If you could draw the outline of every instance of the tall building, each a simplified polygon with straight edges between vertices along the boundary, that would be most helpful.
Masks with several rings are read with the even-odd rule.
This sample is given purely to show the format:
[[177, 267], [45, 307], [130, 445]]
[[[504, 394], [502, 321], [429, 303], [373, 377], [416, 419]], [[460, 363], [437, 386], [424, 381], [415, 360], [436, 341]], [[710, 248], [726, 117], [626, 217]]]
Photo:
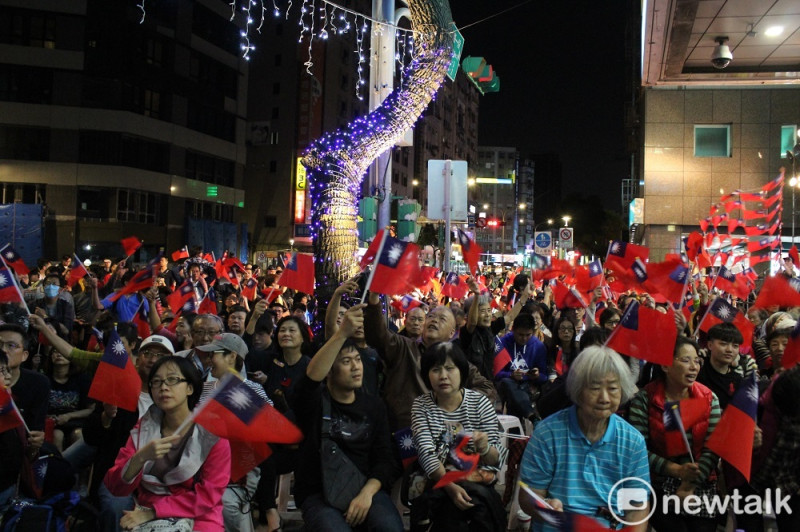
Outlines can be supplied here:
[[[478, 164], [475, 173], [475, 185], [470, 189], [469, 196], [475, 207], [479, 217], [484, 217], [491, 221], [484, 227], [476, 230], [476, 241], [488, 253], [504, 255], [516, 254], [518, 245], [515, 233], [519, 216], [519, 201], [517, 195], [517, 179], [519, 154], [514, 147], [505, 147], [479, 146], [478, 151]], [[527, 200], [530, 196], [527, 190], [520, 190]], [[496, 226], [492, 221], [498, 221]]]
[[44, 255], [52, 257], [79, 250], [83, 257], [120, 255], [119, 239], [133, 234], [145, 241], [139, 260], [154, 254], [157, 248], [176, 249], [188, 243], [205, 245], [206, 249], [244, 251], [247, 246], [247, 230], [241, 226], [244, 202], [245, 128], [247, 67], [240, 55], [239, 30], [230, 20], [230, 7], [216, 0], [189, 2], [147, 1], [145, 19], [135, 3], [92, 0], [65, 2], [0, 0], [0, 180], [3, 184], [3, 202], [43, 204]]
[[[792, 170], [792, 164], [785, 151], [794, 151], [800, 115], [800, 22], [797, 3], [790, 0], [771, 2], [679, 2], [659, 0], [647, 3], [642, 18], [641, 72], [644, 91], [642, 103], [644, 136], [642, 169], [644, 180], [643, 242], [651, 248], [650, 259], [661, 260], [665, 253], [680, 251], [682, 238], [695, 229], [722, 195], [736, 190], [755, 191], [777, 175], [782, 166]], [[783, 208], [784, 235], [794, 222], [794, 208], [788, 203]], [[783, 197], [794, 197], [794, 190], [790, 188], [789, 171]]]

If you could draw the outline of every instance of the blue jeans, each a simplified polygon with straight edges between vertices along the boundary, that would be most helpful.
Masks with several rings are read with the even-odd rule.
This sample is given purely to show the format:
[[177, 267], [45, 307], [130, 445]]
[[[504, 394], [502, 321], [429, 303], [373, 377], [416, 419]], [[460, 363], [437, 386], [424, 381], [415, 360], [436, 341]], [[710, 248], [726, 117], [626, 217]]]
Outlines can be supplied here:
[[88, 444], [82, 440], [78, 440], [62, 452], [62, 457], [68, 461], [75, 471], [81, 471], [91, 466], [97, 452], [97, 447]]
[[[348, 532], [354, 530], [345, 522], [344, 513], [328, 505], [324, 500], [322, 494], [316, 494], [306, 498], [301, 505], [302, 515], [307, 530], [312, 530], [316, 532]], [[382, 490], [373, 496], [372, 504], [364, 521], [356, 530], [390, 532], [403, 532], [404, 528], [402, 520], [389, 494]]]
[[98, 496], [100, 507], [100, 512], [99, 519], [100, 529], [107, 532], [114, 531], [118, 532], [121, 531], [120, 524], [120, 520], [123, 515], [123, 511], [134, 509], [134, 500], [132, 496], [116, 497], [107, 488], [104, 483], [101, 483], [98, 489]]

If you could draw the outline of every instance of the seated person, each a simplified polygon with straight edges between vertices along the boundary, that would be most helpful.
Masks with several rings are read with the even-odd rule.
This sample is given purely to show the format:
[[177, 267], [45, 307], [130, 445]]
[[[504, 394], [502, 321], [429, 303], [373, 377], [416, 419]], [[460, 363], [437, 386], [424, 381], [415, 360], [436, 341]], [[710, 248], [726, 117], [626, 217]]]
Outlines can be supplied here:
[[534, 391], [547, 380], [547, 349], [543, 343], [535, 337], [535, 320], [531, 314], [520, 314], [513, 322], [511, 332], [502, 337], [500, 341], [510, 357], [510, 361], [496, 374], [498, 392], [506, 403], [509, 414], [522, 418], [527, 418], [535, 422], [535, 415], [532, 404]]
[[[499, 494], [493, 487], [493, 481], [508, 452], [500, 443], [499, 422], [493, 406], [485, 396], [464, 387], [464, 378], [469, 372], [467, 358], [456, 344], [447, 342], [437, 344], [428, 349], [421, 359], [421, 373], [431, 391], [415, 399], [412, 409], [412, 426], [414, 442], [418, 452], [419, 462], [429, 480], [424, 492], [412, 501], [412, 528], [431, 526], [435, 530], [479, 530], [505, 530], [506, 516]], [[471, 435], [470, 450], [480, 456], [479, 469], [467, 479], [447, 484], [440, 490], [432, 489], [433, 484], [442, 478], [452, 464], [449, 458], [457, 442], [456, 436], [459, 432]]]
[[153, 404], [133, 429], [125, 447], [121, 450], [114, 465], [106, 474], [104, 482], [111, 493], [117, 496], [134, 494], [137, 504], [134, 510], [125, 512], [120, 522], [122, 528], [133, 529], [149, 521], [171, 519], [175, 530], [218, 531], [223, 527], [222, 496], [230, 476], [231, 459], [229, 441], [214, 436], [199, 425], [184, 424], [198, 400], [202, 389], [201, 377], [190, 360], [175, 356], [161, 358], [153, 365], [148, 381]]
[[[0, 454], [4, 457], [0, 462], [0, 512], [5, 512], [15, 493], [18, 479], [22, 466], [27, 443], [24, 434], [24, 428], [21, 432], [17, 427], [0, 432]], [[4, 389], [9, 387], [11, 382], [11, 372], [8, 367], [8, 358], [4, 350], [0, 349], [0, 376], [3, 380], [0, 384]]]
[[57, 322], [59, 334], [69, 337], [73, 329], [75, 318], [75, 314], [74, 303], [70, 300], [59, 297], [62, 291], [62, 279], [56, 274], [52, 274], [48, 273], [45, 279], [44, 286], [44, 298], [36, 301], [33, 309], [34, 313], [44, 318], [51, 317]]
[[[361, 391], [363, 371], [360, 355], [349, 340], [358, 328], [363, 327], [363, 305], [356, 305], [347, 311], [339, 328], [311, 360], [304, 375], [298, 383], [293, 407], [302, 430], [306, 437], [302, 445], [295, 478], [295, 499], [301, 510], [307, 529], [317, 531], [339, 531], [362, 527], [368, 530], [403, 531], [403, 523], [388, 492], [399, 474], [399, 465], [393, 453], [385, 406], [382, 401]], [[320, 449], [322, 441], [322, 413], [326, 401], [330, 410], [330, 438], [352, 462], [367, 480], [344, 512], [330, 505], [324, 494]]]

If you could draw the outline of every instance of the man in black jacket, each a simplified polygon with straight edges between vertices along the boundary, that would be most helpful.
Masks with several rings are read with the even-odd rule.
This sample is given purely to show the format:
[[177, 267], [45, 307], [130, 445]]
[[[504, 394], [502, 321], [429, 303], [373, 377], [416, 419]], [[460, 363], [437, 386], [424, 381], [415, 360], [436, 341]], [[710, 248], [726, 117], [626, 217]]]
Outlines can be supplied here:
[[[337, 530], [361, 527], [371, 530], [398, 532], [403, 531], [403, 523], [388, 493], [400, 472], [391, 446], [386, 407], [379, 398], [365, 394], [361, 389], [364, 369], [359, 352], [350, 339], [363, 324], [363, 304], [354, 306], [345, 313], [339, 328], [313, 358], [307, 367], [306, 374], [298, 383], [294, 401], [294, 411], [305, 436], [296, 473], [295, 498], [302, 511], [306, 527], [310, 530]], [[321, 454], [323, 393], [330, 404], [330, 437], [367, 479], [360, 491], [350, 502], [345, 514], [330, 505], [324, 495]], [[326, 386], [319, 385], [326, 378]]]

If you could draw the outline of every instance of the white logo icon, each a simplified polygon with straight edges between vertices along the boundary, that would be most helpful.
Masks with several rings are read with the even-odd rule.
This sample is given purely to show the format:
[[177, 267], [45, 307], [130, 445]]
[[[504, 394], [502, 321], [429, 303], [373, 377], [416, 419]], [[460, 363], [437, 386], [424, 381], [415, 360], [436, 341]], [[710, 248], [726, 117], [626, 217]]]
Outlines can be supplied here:
[[648, 500], [651, 499], [655, 500], [655, 492], [651, 485], [646, 481], [637, 477], [627, 477], [620, 480], [614, 484], [609, 492], [607, 501], [608, 507], [612, 515], [621, 523], [627, 526], [634, 526], [646, 522], [652, 516], [655, 511], [655, 504], [653, 504], [648, 514], [642, 518], [636, 521], [628, 521], [623, 518], [627, 512], [643, 510], [647, 508]]

